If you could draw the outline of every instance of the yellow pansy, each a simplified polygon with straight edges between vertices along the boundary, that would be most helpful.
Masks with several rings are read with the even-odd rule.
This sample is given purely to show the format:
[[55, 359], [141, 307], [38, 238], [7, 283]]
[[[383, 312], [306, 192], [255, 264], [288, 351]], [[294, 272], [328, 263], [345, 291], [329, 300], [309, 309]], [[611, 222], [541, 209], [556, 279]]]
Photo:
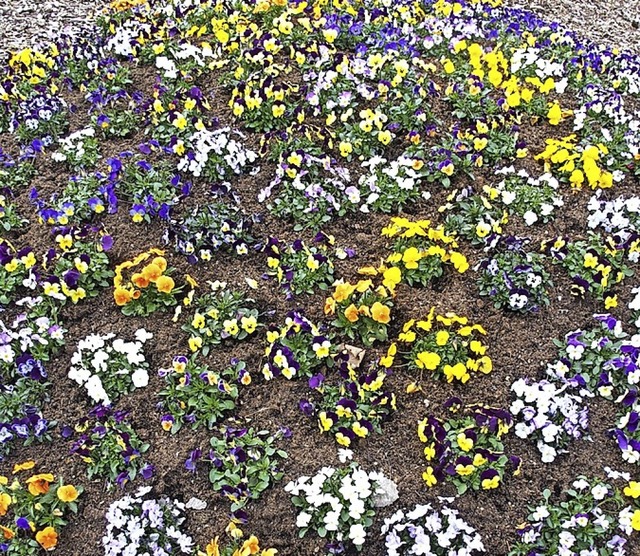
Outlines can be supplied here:
[[434, 352], [423, 351], [418, 354], [414, 362], [418, 368], [422, 369], [423, 368], [429, 370], [435, 370], [439, 365], [441, 361], [441, 356]]

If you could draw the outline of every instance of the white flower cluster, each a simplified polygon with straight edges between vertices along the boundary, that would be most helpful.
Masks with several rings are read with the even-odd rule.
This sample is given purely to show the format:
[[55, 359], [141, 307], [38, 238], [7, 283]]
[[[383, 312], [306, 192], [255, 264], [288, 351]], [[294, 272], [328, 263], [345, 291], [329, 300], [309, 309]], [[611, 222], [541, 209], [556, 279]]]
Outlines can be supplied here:
[[[382, 533], [385, 537], [385, 545], [387, 549], [387, 556], [413, 555], [432, 556], [471, 556], [486, 552], [481, 537], [471, 526], [458, 516], [458, 511], [445, 505], [439, 510], [434, 508], [429, 504], [417, 506], [406, 514], [401, 509], [385, 520], [382, 529]], [[450, 502], [454, 499], [438, 498], [442, 502]]]
[[151, 25], [132, 19], [128, 19], [119, 26], [113, 36], [109, 38], [106, 45], [106, 49], [111, 51], [120, 56], [127, 57], [134, 55], [134, 48], [139, 46], [137, 39], [140, 36], [146, 36], [146, 33], [151, 33]]
[[[555, 507], [548, 503], [550, 492], [546, 491], [545, 502], [535, 508], [529, 517], [529, 523], [520, 539], [537, 553], [549, 553], [553, 546], [552, 553], [561, 556], [597, 556], [601, 554], [608, 554], [614, 556], [623, 556], [627, 554], [624, 547], [628, 540], [616, 534], [616, 524], [629, 535], [632, 529], [626, 530], [624, 523], [625, 517], [624, 510], [618, 514], [613, 508], [616, 504], [607, 504], [614, 501], [615, 489], [599, 481], [589, 482], [583, 476], [572, 482], [573, 491], [569, 491], [569, 501]], [[579, 545], [591, 547], [577, 552]]]
[[496, 174], [504, 176], [501, 182], [492, 187], [485, 185], [485, 191], [492, 200], [498, 196], [503, 204], [508, 207], [521, 205], [529, 208], [521, 215], [528, 227], [541, 220], [545, 222], [550, 219], [554, 210], [564, 205], [563, 199], [559, 192], [559, 182], [550, 173], [546, 173], [536, 178], [530, 176], [526, 170], [522, 169], [516, 172], [514, 166], [509, 166], [496, 171]]
[[77, 131], [64, 138], [59, 139], [59, 150], [51, 154], [52, 159], [57, 162], [63, 162], [68, 161], [72, 164], [80, 164], [86, 154], [85, 140], [89, 140], [95, 136], [95, 129], [91, 126]]
[[[207, 44], [200, 47], [186, 42], [179, 45], [172, 53], [172, 57], [180, 61], [191, 59], [198, 67], [204, 67], [206, 63], [206, 58], [214, 57], [211, 47]], [[164, 71], [164, 77], [170, 79], [175, 79], [182, 76], [178, 70], [178, 67], [175, 61], [167, 56], [156, 56], [156, 67]]]
[[55, 344], [61, 344], [64, 338], [65, 330], [56, 324], [46, 316], [39, 317], [33, 320], [28, 319], [27, 314], [20, 314], [8, 325], [0, 318], [0, 370], [3, 367], [2, 363], [13, 364], [17, 356], [16, 349], [23, 353], [38, 351], [47, 351], [46, 347], [51, 346], [51, 350], [55, 349]]
[[133, 389], [147, 386], [149, 381], [148, 366], [143, 351], [144, 343], [154, 335], [143, 329], [138, 329], [135, 334], [136, 341], [128, 342], [116, 337], [113, 333], [103, 335], [97, 334], [91, 334], [79, 341], [77, 349], [72, 357], [68, 377], [86, 389], [88, 394], [93, 401], [105, 405], [110, 405], [114, 397]]
[[535, 68], [535, 73], [537, 77], [543, 81], [554, 77], [562, 79], [554, 79], [554, 88], [556, 93], [563, 94], [568, 84], [568, 79], [564, 76], [566, 72], [562, 63], [558, 62], [553, 62], [544, 58], [543, 53], [540, 49], [530, 46], [526, 48], [516, 49], [513, 53], [510, 60], [510, 65], [511, 73], [515, 74], [524, 69], [521, 75], [525, 76], [530, 68]]
[[152, 487], [143, 487], [138, 490], [134, 496], [127, 495], [111, 504], [106, 514], [107, 526], [105, 535], [102, 539], [105, 556], [132, 556], [139, 555], [170, 556], [180, 553], [191, 555], [195, 553], [194, 540], [179, 529], [185, 519], [183, 503], [164, 497], [157, 499], [144, 499]]
[[516, 399], [511, 405], [510, 410], [516, 419], [515, 435], [523, 439], [534, 437], [537, 441], [537, 447], [541, 454], [543, 462], [548, 463], [553, 462], [559, 453], [566, 453], [566, 447], [571, 439], [579, 439], [588, 433], [588, 407], [584, 405], [582, 396], [566, 392], [573, 385], [568, 382], [559, 388], [548, 380], [534, 381], [529, 379], [521, 378], [512, 383], [511, 390], [516, 394]]
[[303, 530], [315, 529], [321, 537], [326, 537], [341, 543], [349, 541], [358, 548], [364, 544], [366, 536], [366, 529], [371, 523], [373, 499], [378, 490], [378, 480], [384, 476], [379, 473], [368, 473], [353, 463], [350, 467], [338, 470], [331, 467], [322, 467], [314, 477], [303, 476], [294, 481], [289, 482], [284, 488], [293, 498], [293, 504], [302, 509], [296, 518], [296, 525]]
[[210, 179], [213, 175], [218, 180], [227, 177], [229, 169], [236, 174], [240, 174], [244, 167], [254, 162], [258, 157], [257, 153], [247, 148], [239, 141], [232, 138], [232, 130], [228, 127], [213, 131], [205, 129], [195, 132], [191, 138], [193, 150], [188, 153], [178, 162], [178, 171], [187, 171], [195, 177], [200, 177], [205, 171]]
[[[414, 168], [416, 161], [401, 154], [397, 159], [389, 162], [384, 157], [374, 156], [361, 164], [362, 168], [368, 168], [369, 173], [362, 175], [359, 180], [360, 194], [364, 196], [364, 203], [359, 207], [361, 212], [368, 213], [370, 207], [382, 198], [382, 202], [388, 201], [393, 204], [397, 200], [401, 200], [411, 192], [416, 190], [420, 184], [421, 176]], [[426, 190], [421, 196], [427, 201], [432, 195]], [[358, 203], [359, 199], [351, 201]]]
[[611, 141], [610, 136], [607, 140], [607, 135], [610, 135], [610, 131], [602, 126], [606, 124], [613, 125], [614, 127], [623, 126], [628, 126], [632, 120], [632, 116], [626, 112], [625, 107], [624, 97], [616, 92], [602, 86], [594, 84], [589, 84], [583, 91], [584, 104], [574, 111], [574, 132], [584, 128], [586, 122], [593, 123], [598, 122], [598, 131], [604, 134], [606, 140]]
[[620, 196], [613, 200], [602, 200], [602, 194], [603, 190], [598, 190], [591, 198], [588, 204], [589, 215], [588, 218], [588, 224], [589, 228], [594, 229], [599, 227], [610, 233], [617, 233], [623, 231], [630, 231], [637, 232], [640, 221], [640, 197], [634, 196], [627, 198]]

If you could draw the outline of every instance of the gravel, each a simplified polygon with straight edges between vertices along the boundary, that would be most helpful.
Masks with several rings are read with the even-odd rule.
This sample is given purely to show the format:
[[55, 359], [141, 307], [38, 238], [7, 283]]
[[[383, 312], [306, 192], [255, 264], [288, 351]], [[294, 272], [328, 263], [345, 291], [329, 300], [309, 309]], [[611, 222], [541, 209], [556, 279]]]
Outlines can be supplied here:
[[83, 27], [94, 18], [98, 11], [108, 3], [104, 0], [0, 0], [0, 59], [3, 59], [7, 52], [42, 43], [47, 43], [62, 32], [72, 34]]
[[504, 5], [525, 9], [530, 11], [547, 21], [557, 21], [576, 33], [579, 37], [588, 39], [600, 45], [629, 51], [640, 55], [640, 0], [532, 0], [528, 2], [514, 2], [507, 0]]
[[[525, 3], [509, 0], [505, 0], [506, 5], [530, 10], [548, 21], [558, 21], [581, 36], [592, 40], [600, 44], [628, 50], [640, 55], [640, 0], [629, 0], [625, 2], [613, 0], [534, 0]], [[92, 19], [98, 10], [107, 4], [107, 0], [5, 0], [0, 7], [0, 59], [9, 51], [43, 42], [62, 31], [71, 32]]]

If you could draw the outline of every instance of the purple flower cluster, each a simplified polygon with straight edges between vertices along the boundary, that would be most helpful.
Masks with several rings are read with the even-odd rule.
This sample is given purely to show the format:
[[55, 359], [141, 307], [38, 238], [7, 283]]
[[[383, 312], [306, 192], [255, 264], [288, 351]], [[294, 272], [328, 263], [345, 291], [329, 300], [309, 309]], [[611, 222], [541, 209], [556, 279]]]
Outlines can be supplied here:
[[168, 226], [163, 235], [163, 241], [167, 244], [173, 244], [177, 252], [186, 256], [189, 263], [195, 264], [199, 261], [210, 261], [216, 251], [229, 251], [238, 255], [247, 255], [254, 242], [252, 235], [253, 225], [261, 220], [255, 215], [250, 217], [244, 214], [240, 206], [240, 198], [232, 192], [228, 184], [223, 184], [213, 190], [214, 199], [211, 203], [194, 208], [191, 212], [179, 218], [172, 218], [168, 220]]
[[375, 366], [363, 371], [356, 370], [349, 363], [349, 354], [339, 354], [333, 358], [333, 370], [326, 376], [319, 372], [308, 379], [309, 388], [313, 391], [310, 399], [302, 399], [299, 404], [300, 409], [306, 416], [316, 418], [322, 432], [328, 432], [334, 436], [338, 444], [348, 447], [359, 438], [366, 438], [374, 431], [382, 433], [381, 426], [396, 408], [396, 396], [383, 386], [388, 371]]
[[[76, 424], [75, 431], [81, 431], [77, 439], [73, 443], [69, 453], [81, 457], [86, 464], [89, 478], [96, 476], [105, 478], [109, 485], [114, 483], [123, 488], [127, 482], [134, 480], [138, 474], [145, 480], [150, 479], [153, 475], [154, 470], [152, 465], [144, 462], [142, 456], [148, 450], [149, 445], [141, 441], [136, 432], [128, 422], [128, 412], [120, 410], [116, 411], [109, 406], [99, 405], [92, 409], [87, 416], [83, 418]], [[62, 429], [62, 435], [65, 439], [74, 435], [74, 429], [67, 426]]]
[[26, 100], [19, 102], [13, 111], [9, 127], [9, 131], [16, 134], [23, 144], [28, 144], [34, 140], [39, 140], [44, 147], [51, 146], [68, 127], [67, 114], [67, 107], [65, 102], [62, 98], [45, 93], [36, 93]]
[[28, 313], [20, 313], [9, 325], [0, 319], [0, 459], [10, 452], [13, 441], [21, 440], [28, 443], [35, 439], [40, 441], [48, 437], [48, 431], [52, 423], [43, 416], [40, 407], [48, 399], [47, 388], [47, 374], [44, 364], [63, 342], [64, 330], [46, 316], [36, 317]]
[[427, 416], [418, 426], [418, 434], [422, 442], [426, 444], [425, 455], [429, 466], [422, 476], [429, 487], [446, 479], [455, 483], [459, 493], [464, 493], [468, 488], [489, 490], [498, 487], [508, 466], [514, 475], [519, 473], [520, 457], [506, 455], [500, 438], [511, 429], [513, 419], [508, 411], [479, 404], [471, 405], [463, 408], [458, 398], [450, 398], [444, 406], [456, 412], [457, 417], [444, 421], [432, 415]]
[[299, 312], [290, 312], [283, 326], [279, 328], [273, 325], [268, 329], [267, 336], [269, 343], [265, 351], [267, 360], [262, 369], [263, 376], [268, 380], [281, 376], [291, 379], [297, 376], [311, 377], [320, 367], [332, 364], [331, 354], [335, 353], [335, 348], [330, 338], [323, 329], [319, 328]]

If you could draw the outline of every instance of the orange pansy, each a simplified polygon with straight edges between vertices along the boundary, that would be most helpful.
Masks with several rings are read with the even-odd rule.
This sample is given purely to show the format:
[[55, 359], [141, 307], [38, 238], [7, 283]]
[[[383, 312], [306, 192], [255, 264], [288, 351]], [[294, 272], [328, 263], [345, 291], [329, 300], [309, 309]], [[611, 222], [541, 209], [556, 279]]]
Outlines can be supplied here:
[[57, 545], [58, 535], [56, 531], [53, 527], [49, 526], [44, 529], [36, 533], [36, 541], [46, 550], [53, 549]]
[[34, 496], [47, 493], [49, 489], [49, 484], [54, 481], [54, 476], [49, 473], [44, 474], [38, 474], [33, 476], [26, 480], [28, 487], [29, 492]]

